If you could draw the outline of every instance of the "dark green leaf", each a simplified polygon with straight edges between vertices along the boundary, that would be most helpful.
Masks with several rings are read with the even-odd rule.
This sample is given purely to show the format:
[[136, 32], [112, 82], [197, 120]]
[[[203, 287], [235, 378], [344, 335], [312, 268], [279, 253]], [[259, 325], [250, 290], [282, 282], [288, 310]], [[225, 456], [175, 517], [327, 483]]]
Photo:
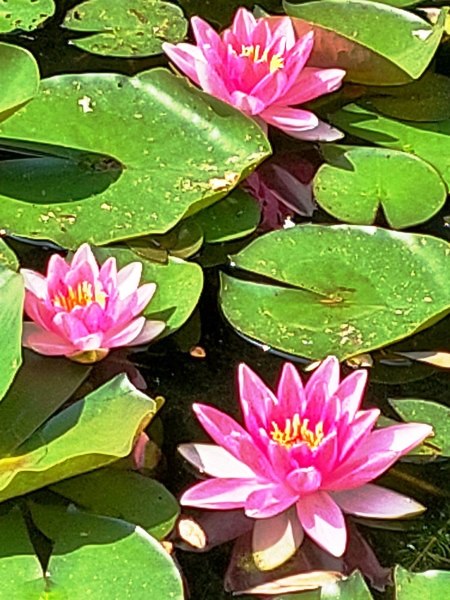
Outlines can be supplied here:
[[110, 468], [105, 468], [61, 482], [51, 488], [52, 490], [76, 503], [81, 507], [97, 514], [112, 517], [120, 518], [139, 526], [158, 539], [162, 539], [172, 530], [179, 513], [178, 505], [175, 499], [162, 484], [157, 481], [134, 472]]

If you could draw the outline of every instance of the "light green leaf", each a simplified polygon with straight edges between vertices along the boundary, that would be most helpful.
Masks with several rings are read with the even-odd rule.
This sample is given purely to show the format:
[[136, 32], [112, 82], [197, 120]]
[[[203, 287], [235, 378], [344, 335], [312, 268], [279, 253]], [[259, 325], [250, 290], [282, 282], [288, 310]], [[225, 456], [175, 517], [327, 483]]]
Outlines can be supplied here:
[[0, 456], [11, 453], [44, 423], [46, 419], [50, 416], [68, 400], [89, 374], [91, 367], [79, 364], [64, 358], [43, 356], [24, 348], [23, 355], [24, 361], [6, 395], [0, 405], [0, 420], [2, 431], [0, 438]]
[[135, 472], [127, 471], [111, 468], [105, 468], [64, 481], [52, 486], [52, 490], [76, 503], [81, 507], [97, 514], [124, 519], [129, 522], [140, 526], [157, 539], [161, 539], [170, 533], [179, 514], [178, 504], [175, 499], [161, 483]]
[[0, 577], [1, 581], [0, 598], [7, 600], [19, 599], [28, 600], [39, 600], [45, 588], [45, 584], [41, 566], [30, 540], [25, 522], [18, 508], [14, 508], [9, 513], [0, 515]]
[[360, 572], [355, 570], [350, 576], [336, 583], [321, 588], [320, 600], [373, 600], [373, 597], [368, 588]]
[[439, 173], [429, 164], [417, 157], [403, 152], [367, 147], [353, 147], [325, 146], [323, 150], [327, 163], [321, 166], [314, 179], [314, 192], [317, 202], [328, 212], [341, 221], [356, 224], [373, 224], [381, 207], [390, 226], [397, 229], [405, 228], [426, 221], [439, 211], [445, 203], [447, 195], [446, 186]]
[[433, 437], [426, 439], [430, 444], [444, 456], [450, 456], [450, 408], [441, 404], [429, 400], [413, 399], [389, 399], [389, 402], [402, 419], [407, 422], [417, 422], [430, 424], [433, 427], [434, 433]]
[[21, 364], [21, 343], [24, 288], [22, 276], [10, 267], [15, 268], [13, 254], [0, 238], [0, 366], [0, 400], [2, 399], [12, 382], [17, 371]]
[[435, 570], [431, 570], [420, 573], [412, 573], [398, 565], [394, 572], [394, 577], [396, 586], [395, 591], [395, 600], [443, 600], [448, 594], [450, 583], [450, 571]]
[[0, 33], [8, 33], [16, 30], [31, 31], [38, 27], [48, 18], [54, 14], [55, 10], [55, 4], [53, 0], [0, 0]]
[[170, 257], [167, 264], [154, 263], [148, 260], [129, 249], [108, 247], [95, 249], [95, 253], [100, 262], [104, 262], [109, 256], [115, 256], [119, 269], [133, 261], [140, 261], [144, 267], [141, 279], [141, 283], [155, 282], [157, 286], [157, 291], [143, 313], [146, 318], [156, 320], [162, 320], [166, 322], [166, 327], [160, 336], [165, 336], [175, 331], [190, 317], [198, 302], [203, 286], [203, 271], [197, 264], [187, 262], [175, 257]]
[[39, 72], [37, 64], [32, 54], [25, 49], [20, 47], [0, 42], [0, 80], [2, 92], [0, 99], [0, 120], [3, 120], [12, 114], [13, 109], [30, 100], [37, 92], [39, 85]]
[[450, 182], [450, 120], [436, 122], [418, 123], [402, 121], [385, 117], [354, 104], [350, 104], [329, 117], [331, 121], [346, 132], [384, 147], [400, 150], [416, 155], [433, 165], [441, 174], [448, 186]]
[[48, 588], [46, 598], [52, 600], [66, 598], [72, 600], [100, 599], [117, 600], [144, 598], [155, 600], [183, 600], [183, 590], [181, 577], [172, 559], [159, 543], [142, 529], [122, 520], [87, 514], [72, 508], [67, 511], [57, 506], [44, 506], [33, 504], [31, 510], [33, 519], [38, 528], [54, 542], [53, 551], [49, 561], [47, 581]]
[[322, 0], [298, 4], [282, 2], [287, 14], [302, 20], [296, 22], [297, 33], [304, 34], [313, 27], [315, 34], [315, 46], [309, 62], [309, 66], [328, 67], [340, 67], [345, 69], [347, 81], [373, 85], [394, 85], [408, 82], [421, 76], [434, 56], [444, 30], [445, 10], [441, 11], [434, 26], [415, 14], [376, 2], [364, 0]]
[[[250, 275], [251, 281], [222, 274], [221, 305], [225, 316], [238, 331], [273, 348], [313, 359], [321, 359], [330, 354], [338, 356], [341, 360], [394, 342], [443, 317], [450, 310], [450, 293], [448, 282], [450, 259], [449, 244], [434, 237], [401, 233], [370, 227], [308, 225], [270, 233], [257, 239], [232, 258], [237, 268], [244, 271], [240, 276]], [[260, 282], [254, 279], [259, 276], [267, 279]]]
[[181, 42], [186, 35], [188, 25], [181, 9], [176, 5], [159, 0], [129, 0], [118, 2], [112, 2], [108, 0], [87, 0], [69, 11], [66, 16], [63, 25], [70, 30], [94, 34], [70, 42], [82, 50], [105, 56], [126, 57], [144, 57], [162, 52], [161, 45], [166, 41], [173, 43]]
[[232, 107], [199, 91], [164, 69], [153, 69], [131, 78], [115, 74], [60, 75], [43, 81], [37, 96], [0, 127], [0, 135], [8, 145], [46, 154], [38, 157], [0, 162], [0, 201], [2, 205], [2, 226], [6, 231], [33, 238], [49, 239], [73, 250], [84, 240], [98, 245], [134, 237], [167, 232], [182, 218], [210, 205], [225, 195], [270, 152], [270, 146], [256, 123]]
[[159, 408], [157, 402], [144, 395], [131, 385], [125, 376], [119, 375], [81, 400], [75, 403], [49, 420], [18, 448], [13, 456], [0, 458], [0, 502], [70, 477], [99, 468], [131, 453], [134, 441], [146, 426]]

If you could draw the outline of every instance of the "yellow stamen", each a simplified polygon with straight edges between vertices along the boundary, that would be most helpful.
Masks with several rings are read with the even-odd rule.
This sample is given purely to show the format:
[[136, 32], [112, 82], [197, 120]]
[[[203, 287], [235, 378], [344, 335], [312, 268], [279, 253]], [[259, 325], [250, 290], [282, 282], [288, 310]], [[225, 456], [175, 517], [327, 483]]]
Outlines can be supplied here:
[[86, 307], [96, 301], [102, 308], [105, 308], [107, 296], [102, 290], [97, 288], [97, 286], [94, 292], [92, 284], [86, 281], [84, 281], [79, 283], [75, 288], [68, 286], [65, 296], [62, 292], [57, 292], [53, 298], [53, 305], [68, 312], [77, 307]]
[[262, 63], [268, 63], [270, 74], [284, 67], [284, 60], [282, 54], [274, 54], [269, 59], [269, 50], [265, 49], [261, 55], [261, 48], [259, 44], [255, 46], [251, 45], [248, 46], [242, 45], [241, 52], [239, 56], [246, 57], [250, 58], [253, 62], [257, 64]]
[[318, 422], [313, 430], [309, 428], [309, 419], [301, 420], [297, 412], [292, 419], [286, 419], [284, 430], [281, 430], [277, 423], [273, 421], [270, 435], [273, 441], [288, 449], [298, 444], [305, 443], [312, 449], [318, 448], [324, 437], [323, 422]]

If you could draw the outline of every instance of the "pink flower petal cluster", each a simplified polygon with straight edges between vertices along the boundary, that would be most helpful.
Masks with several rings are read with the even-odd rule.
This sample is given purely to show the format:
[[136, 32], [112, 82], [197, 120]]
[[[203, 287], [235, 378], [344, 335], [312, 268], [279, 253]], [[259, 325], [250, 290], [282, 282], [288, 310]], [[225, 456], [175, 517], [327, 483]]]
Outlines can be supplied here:
[[285, 363], [275, 395], [249, 367], [241, 365], [239, 369], [240, 398], [245, 424], [245, 429], [230, 417], [211, 406], [196, 404], [194, 410], [201, 424], [217, 445], [205, 444], [187, 444], [180, 447], [182, 454], [200, 470], [213, 477], [195, 485], [184, 493], [181, 499], [182, 505], [223, 510], [243, 508], [247, 516], [254, 519], [253, 543], [263, 548], [265, 539], [276, 546], [276, 531], [283, 539], [288, 525], [294, 532], [299, 547], [305, 533], [321, 547], [336, 556], [341, 556], [346, 549], [347, 534], [343, 513], [372, 518], [396, 518], [419, 513], [424, 508], [409, 498], [370, 482], [387, 470], [396, 460], [425, 439], [433, 431], [429, 425], [416, 423], [401, 424], [372, 430], [379, 415], [379, 409], [362, 410], [360, 406], [368, 372], [359, 370], [340, 381], [339, 361], [334, 357], [328, 357], [314, 372], [305, 386], [293, 365]]
[[232, 26], [219, 34], [199, 17], [192, 17], [191, 24], [197, 44], [181, 43], [175, 45], [168, 43], [163, 44], [164, 51], [179, 69], [206, 92], [232, 105], [246, 114], [276, 127], [297, 138], [308, 140], [333, 140], [342, 137], [341, 133], [320, 120], [312, 112], [292, 107], [305, 103], [325, 94], [335, 91], [341, 84], [345, 71], [337, 68], [323, 69], [305, 66], [313, 49], [314, 36], [312, 31], [298, 39], [290, 17], [264, 17], [257, 20], [246, 8], [240, 8], [236, 13]]
[[150, 321], [139, 315], [150, 301], [156, 289], [156, 284], [150, 283], [139, 286], [142, 269], [142, 263], [134, 262], [117, 271], [116, 258], [109, 257], [100, 268], [88, 244], [83, 244], [74, 255], [70, 264], [57, 254], [52, 255], [49, 261], [46, 277], [32, 270], [22, 269], [26, 289], [25, 310], [33, 322], [24, 322], [23, 345], [39, 353], [47, 355], [64, 355], [82, 362], [90, 362], [105, 357], [110, 348], [143, 344], [157, 336], [164, 328], [165, 324], [160, 321]]

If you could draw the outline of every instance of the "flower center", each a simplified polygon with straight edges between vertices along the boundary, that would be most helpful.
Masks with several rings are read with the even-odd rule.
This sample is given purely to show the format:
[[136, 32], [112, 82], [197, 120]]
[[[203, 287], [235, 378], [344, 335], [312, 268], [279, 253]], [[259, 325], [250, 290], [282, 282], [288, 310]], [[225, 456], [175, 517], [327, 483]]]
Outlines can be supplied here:
[[242, 45], [241, 52], [239, 56], [243, 57], [247, 57], [251, 59], [255, 64], [264, 63], [268, 63], [270, 74], [284, 67], [284, 60], [281, 54], [274, 54], [269, 57], [269, 50], [265, 49], [261, 54], [261, 48], [259, 44], [257, 45], [250, 45], [248, 46]]
[[288, 449], [298, 444], [305, 443], [312, 449], [318, 448], [324, 437], [323, 422], [318, 422], [313, 430], [309, 428], [309, 419], [305, 419], [301, 420], [297, 412], [292, 419], [286, 418], [284, 430], [281, 430], [277, 423], [273, 421], [270, 435], [273, 441], [282, 446]]
[[61, 292], [57, 292], [53, 298], [53, 305], [68, 312], [77, 307], [84, 307], [88, 306], [94, 302], [97, 302], [103, 309], [105, 308], [107, 295], [102, 290], [97, 288], [94, 291], [92, 284], [86, 281], [82, 281], [74, 288], [68, 285], [66, 295]]

